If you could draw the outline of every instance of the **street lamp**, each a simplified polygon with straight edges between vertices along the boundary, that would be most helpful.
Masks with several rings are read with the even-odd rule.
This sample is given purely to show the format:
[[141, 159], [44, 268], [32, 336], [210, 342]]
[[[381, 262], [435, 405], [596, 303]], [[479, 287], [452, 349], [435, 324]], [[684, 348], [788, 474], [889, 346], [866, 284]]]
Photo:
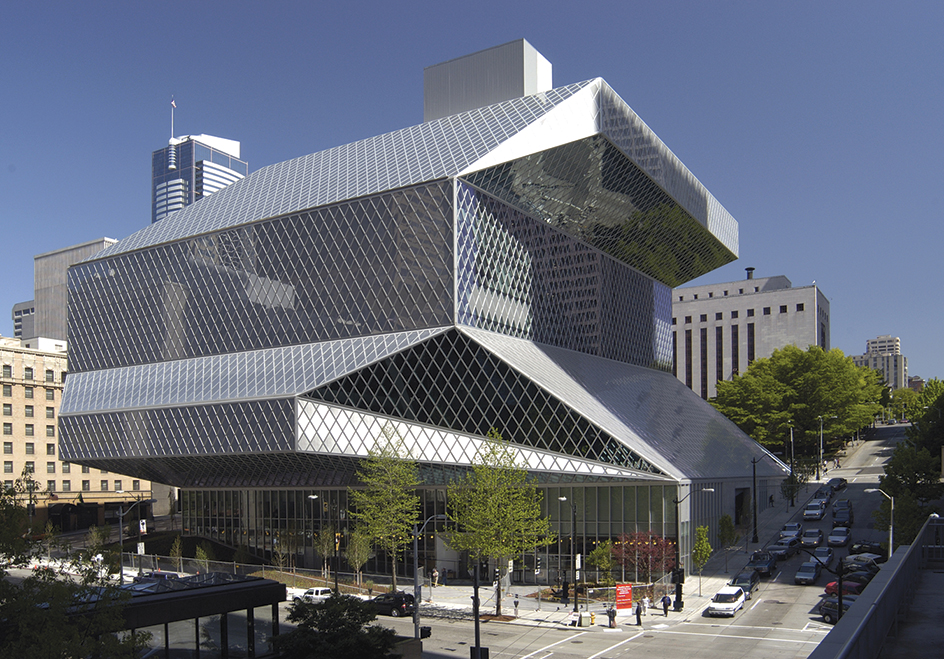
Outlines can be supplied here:
[[890, 503], [889, 535], [888, 559], [890, 560], [894, 551], [893, 538], [894, 510], [894, 497], [889, 495], [882, 490], [877, 488], [871, 488], [863, 490], [868, 493], [879, 492], [889, 499]]
[[420, 639], [420, 615], [419, 610], [421, 599], [421, 583], [419, 577], [418, 552], [418, 536], [423, 533], [428, 523], [433, 520], [444, 520], [448, 517], [443, 514], [439, 514], [428, 517], [418, 531], [415, 523], [413, 529], [413, 557], [414, 579], [414, 611], [413, 615], [414, 627], [414, 635], [415, 639]]
[[[119, 559], [119, 583], [123, 585], [123, 519], [126, 514], [130, 513], [135, 506], [142, 503], [149, 504], [156, 503], [156, 499], [143, 499], [137, 500], [125, 511], [123, 507], [123, 502], [119, 503], [119, 509], [118, 513], [119, 521], [119, 544], [120, 548]], [[122, 493], [124, 492], [119, 490], [118, 493]]]
[[791, 421], [790, 430], [790, 508], [794, 507], [795, 503], [796, 484], [794, 454], [794, 430]]
[[[334, 573], [334, 592], [339, 594], [338, 573], [338, 536], [336, 536], [334, 546], [334, 559], [333, 563]], [[314, 502], [320, 496], [312, 494], [307, 497]], [[337, 530], [338, 535], [340, 532], [340, 513], [338, 516], [339, 526]], [[328, 519], [330, 525], [330, 508]], [[313, 505], [313, 514], [314, 512], [314, 503]]]
[[[818, 416], [820, 423], [820, 433], [819, 456], [819, 460], [817, 464], [816, 473], [816, 479], [819, 480], [820, 478], [820, 470], [823, 464], [824, 459], [823, 450], [823, 425], [824, 417], [821, 415]], [[827, 419], [834, 419], [839, 418], [836, 416], [831, 416]]]
[[759, 458], [755, 457], [751, 459], [752, 467], [752, 492], [753, 522], [753, 532], [751, 542], [755, 544], [759, 542], [758, 532], [757, 499], [756, 470], [756, 464], [761, 461]]
[[[578, 613], [577, 581], [576, 568], [575, 542], [576, 530], [576, 507], [575, 502], [569, 502], [572, 509], [572, 524], [571, 547], [571, 552], [572, 571], [574, 594], [574, 601], [573, 612]], [[562, 502], [568, 502], [567, 496], [559, 496], [558, 500]]]
[[[672, 499], [675, 505], [676, 527], [675, 560], [676, 582], [674, 610], [680, 612], [683, 608], [683, 598], [681, 556], [680, 551], [681, 537], [680, 514], [679, 504], [693, 494], [696, 490], [692, 490], [680, 499]], [[698, 492], [714, 492], [714, 488], [703, 488]]]

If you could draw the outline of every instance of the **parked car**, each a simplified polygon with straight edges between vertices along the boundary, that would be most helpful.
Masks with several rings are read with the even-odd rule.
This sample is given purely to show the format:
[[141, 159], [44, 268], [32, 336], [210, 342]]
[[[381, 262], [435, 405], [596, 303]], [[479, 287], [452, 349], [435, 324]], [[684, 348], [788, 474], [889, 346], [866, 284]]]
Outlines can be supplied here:
[[803, 520], [822, 520], [825, 514], [825, 507], [821, 501], [812, 501], [805, 506], [803, 513]]
[[881, 544], [873, 542], [863, 541], [858, 541], [850, 546], [849, 551], [849, 555], [868, 553], [876, 555], [884, 556], [885, 552]]
[[766, 550], [775, 557], [778, 561], [787, 559], [794, 555], [798, 550], [800, 545], [799, 539], [795, 537], [786, 537], [774, 544], [767, 547]]
[[708, 606], [707, 613], [710, 616], [734, 616], [737, 611], [744, 607], [745, 599], [745, 593], [740, 587], [734, 586], [726, 586], [719, 591], [712, 599]]
[[850, 570], [860, 568], [863, 566], [874, 566], [874, 572], [880, 568], [878, 564], [886, 560], [884, 556], [868, 553], [861, 553], [859, 554], [851, 554], [842, 559], [842, 563], [846, 570]]
[[[828, 597], [821, 602], [819, 609], [820, 615], [822, 615], [826, 623], [831, 624], [835, 623], [838, 619], [838, 598], [834, 597]], [[851, 595], [844, 595], [843, 600], [843, 611], [845, 612], [857, 598], [857, 596]]]
[[839, 477], [835, 477], [828, 480], [826, 485], [830, 486], [833, 491], [838, 491], [846, 488], [847, 484], [847, 479]]
[[834, 553], [832, 549], [828, 547], [821, 546], [814, 549], [814, 560], [818, 561], [826, 568], [830, 567], [834, 559]]
[[[859, 595], [866, 586], [867, 584], [844, 580], [843, 581], [843, 595]], [[838, 581], [828, 583], [824, 591], [828, 595], [836, 595], [838, 592]]]
[[833, 517], [839, 510], [852, 510], [853, 506], [852, 501], [848, 499], [839, 499], [833, 504], [832, 511]]
[[844, 526], [845, 527], [851, 527], [854, 522], [854, 514], [852, 509], [843, 509], [833, 512], [833, 523], [834, 527]]
[[771, 576], [772, 572], [776, 569], [776, 558], [768, 552], [764, 551], [755, 551], [752, 555], [749, 563], [745, 566], [745, 570], [752, 570], [763, 576]]
[[806, 529], [800, 539], [803, 547], [819, 547], [824, 542], [824, 535], [821, 529]]
[[781, 539], [788, 537], [798, 537], [802, 534], [803, 528], [802, 523], [787, 523], [782, 528], [779, 535]]
[[795, 574], [795, 584], [811, 585], [815, 584], [821, 574], [822, 566], [818, 561], [803, 562]]
[[368, 601], [373, 605], [376, 613], [397, 617], [406, 616], [412, 614], [414, 609], [414, 599], [413, 595], [401, 592], [395, 593], [387, 593], [379, 595]]
[[136, 583], [167, 580], [175, 580], [180, 579], [180, 575], [175, 572], [169, 572], [158, 570], [156, 571], [149, 571], [134, 577], [133, 581]]
[[844, 573], [843, 577], [844, 581], [848, 579], [850, 581], [865, 584], [869, 584], [878, 573], [866, 570], [856, 570], [856, 571]]
[[333, 591], [329, 588], [316, 588], [310, 588], [300, 595], [295, 596], [293, 599], [294, 602], [298, 602], [303, 601], [311, 603], [319, 603], [328, 599], [331, 595]]
[[851, 528], [843, 527], [834, 527], [829, 533], [827, 537], [827, 545], [832, 547], [847, 546], [851, 540], [852, 536]]
[[736, 586], [741, 588], [745, 595], [745, 600], [750, 600], [754, 591], [759, 588], [760, 580], [760, 575], [758, 571], [753, 569], [746, 569], [733, 577], [729, 583], [730, 586]]

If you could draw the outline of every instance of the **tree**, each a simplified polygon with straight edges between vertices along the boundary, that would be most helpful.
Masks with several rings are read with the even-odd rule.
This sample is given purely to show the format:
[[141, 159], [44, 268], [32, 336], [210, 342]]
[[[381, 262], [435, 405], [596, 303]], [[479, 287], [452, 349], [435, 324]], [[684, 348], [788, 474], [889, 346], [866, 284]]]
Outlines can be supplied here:
[[174, 540], [169, 551], [169, 556], [174, 560], [177, 572], [182, 572], [182, 545], [181, 536], [177, 535]]
[[890, 410], [894, 418], [902, 419], [909, 418], [912, 409], [918, 398], [919, 393], [909, 388], [900, 388], [891, 392]]
[[[936, 508], [932, 507], [921, 506], [909, 491], [903, 491], [895, 500], [893, 539], [896, 547], [911, 544], [915, 539], [931, 513], [936, 512]], [[875, 521], [874, 528], [879, 531], [884, 531], [887, 537], [890, 519], [890, 502], [887, 498], [883, 497], [879, 508], [871, 513]]]
[[650, 583], [654, 580], [656, 573], [660, 576], [675, 567], [674, 543], [651, 531], [644, 531], [628, 534], [624, 533], [620, 535], [613, 549], [614, 556], [618, 563], [625, 569], [633, 570], [636, 575], [636, 580], [645, 583]]
[[737, 532], [730, 514], [724, 514], [719, 518], [718, 527], [718, 540], [725, 556], [725, 572], [728, 573], [728, 566], [727, 562], [728, 556], [728, 549], [737, 544], [741, 536]]
[[419, 512], [419, 497], [415, 491], [419, 481], [417, 466], [404, 442], [391, 425], [387, 424], [382, 431], [384, 437], [370, 452], [357, 471], [357, 475], [364, 487], [350, 492], [353, 509], [352, 513], [365, 532], [392, 559], [392, 584], [395, 591], [397, 586], [397, 556], [412, 539], [412, 528], [416, 524]]
[[713, 551], [708, 539], [708, 532], [709, 530], [707, 526], [700, 526], [696, 528], [696, 536], [694, 545], [692, 549], [691, 555], [694, 567], [698, 570], [699, 578], [699, 596], [701, 596], [701, 579], [702, 571]]
[[587, 558], [587, 563], [591, 566], [596, 568], [598, 572], [602, 572], [602, 582], [606, 585], [611, 585], [615, 582], [612, 576], [612, 571], [617, 563], [616, 559], [613, 552], [614, 547], [612, 541], [607, 540], [597, 545], [590, 553]]
[[907, 416], [912, 420], [912, 425], [906, 432], [910, 443], [916, 447], [926, 448], [932, 456], [939, 456], [944, 445], [944, 381], [932, 378], [913, 402]]
[[356, 528], [350, 535], [345, 555], [348, 562], [351, 567], [355, 572], [357, 586], [362, 584], [362, 569], [373, 553], [373, 543], [367, 533]]
[[378, 659], [389, 656], [394, 643], [396, 634], [394, 630], [368, 624], [376, 618], [376, 613], [370, 603], [353, 596], [335, 593], [323, 602], [313, 603], [302, 601], [294, 603], [289, 610], [288, 621], [297, 624], [293, 630], [275, 637], [275, 644], [281, 655], [287, 659]]
[[908, 443], [900, 443], [895, 448], [884, 468], [885, 474], [880, 477], [880, 486], [889, 496], [898, 497], [908, 491], [921, 506], [926, 506], [929, 502], [939, 499], [944, 493], [944, 486], [940, 482], [940, 455], [932, 456], [926, 448], [918, 448]]
[[[470, 560], [477, 566], [483, 560], [496, 560], [500, 570], [511, 559], [519, 558], [524, 552], [552, 543], [550, 520], [541, 513], [543, 495], [532, 482], [526, 470], [516, 464], [516, 451], [504, 441], [496, 429], [492, 427], [485, 442], [480, 446], [471, 470], [464, 477], [448, 484], [447, 513], [453, 528], [448, 537], [448, 543], [456, 551], [468, 551]], [[501, 580], [499, 580], [496, 602], [496, 615], [501, 615]]]
[[336, 545], [336, 532], [335, 527], [331, 524], [325, 524], [315, 536], [313, 543], [315, 549], [322, 558], [322, 577], [327, 580], [330, 576], [330, 558], [334, 553]]

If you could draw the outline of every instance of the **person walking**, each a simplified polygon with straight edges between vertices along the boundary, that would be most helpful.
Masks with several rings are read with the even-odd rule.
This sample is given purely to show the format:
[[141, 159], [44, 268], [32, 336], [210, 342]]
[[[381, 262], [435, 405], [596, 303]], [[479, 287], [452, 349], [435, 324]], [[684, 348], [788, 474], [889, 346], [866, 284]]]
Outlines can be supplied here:
[[668, 594], [665, 594], [661, 600], [664, 612], [664, 616], [667, 617], [669, 608], [671, 603], [671, 599]]
[[642, 600], [638, 600], [636, 606], [635, 613], [637, 622], [637, 626], [642, 626], [642, 620], [641, 620], [643, 609]]
[[609, 621], [609, 628], [617, 628], [616, 620], [617, 614], [616, 609], [611, 604], [607, 610], [607, 614]]
[[648, 609], [650, 605], [650, 600], [648, 596], [645, 596], [642, 600], [643, 615], [648, 615]]
[[437, 587], [438, 585], [439, 577], [439, 573], [438, 569], [434, 567], [432, 574], [432, 587]]

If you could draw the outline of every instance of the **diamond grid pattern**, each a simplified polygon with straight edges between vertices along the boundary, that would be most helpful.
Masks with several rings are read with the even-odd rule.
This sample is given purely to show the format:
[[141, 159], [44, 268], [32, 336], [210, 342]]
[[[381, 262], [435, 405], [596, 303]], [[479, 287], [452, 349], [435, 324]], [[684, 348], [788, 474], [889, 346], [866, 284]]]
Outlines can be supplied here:
[[[670, 287], [674, 287], [732, 261], [736, 256], [646, 174], [644, 170], [604, 137], [596, 136], [526, 156], [505, 164], [466, 175], [465, 180], [504, 201], [597, 248]], [[650, 168], [658, 174], [677, 171], [665, 165], [660, 149], [650, 143], [646, 148], [632, 147], [633, 154], [645, 161], [649, 153]], [[691, 182], [676, 185], [686, 191], [693, 190]], [[623, 135], [623, 142], [632, 142]]]
[[669, 328], [671, 290], [563, 232], [460, 182], [457, 187], [457, 321], [463, 324], [648, 367], [671, 369], [671, 333], [657, 333], [653, 319], [656, 298], [670, 301], [660, 307], [662, 325]]
[[444, 181], [387, 193], [313, 211], [79, 265], [70, 270], [70, 369], [73, 373], [350, 337], [452, 324], [453, 269], [450, 182]]
[[[484, 443], [483, 439], [363, 413], [299, 400], [298, 405], [298, 451], [367, 457], [385, 431], [394, 431], [410, 448], [410, 457], [418, 462], [437, 463], [471, 466]], [[634, 471], [520, 447], [515, 447], [515, 461], [531, 471], [563, 472], [568, 474], [653, 479], [658, 478], [652, 473]]]

